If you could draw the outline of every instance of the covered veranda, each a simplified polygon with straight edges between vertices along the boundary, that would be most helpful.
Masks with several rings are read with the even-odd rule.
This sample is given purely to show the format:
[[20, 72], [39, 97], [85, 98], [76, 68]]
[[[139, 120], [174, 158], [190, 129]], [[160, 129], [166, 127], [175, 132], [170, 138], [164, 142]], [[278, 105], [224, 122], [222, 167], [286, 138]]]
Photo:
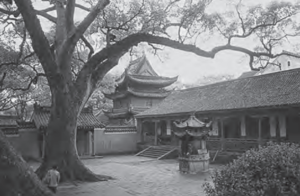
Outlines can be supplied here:
[[[212, 133], [207, 143], [207, 148], [211, 151], [243, 152], [251, 148], [256, 148], [261, 145], [265, 145], [268, 141], [281, 142], [289, 142], [298, 143], [300, 140], [300, 82], [299, 77], [300, 73], [300, 69], [285, 71], [246, 78], [242, 78], [194, 88], [177, 91], [174, 92], [158, 105], [135, 116], [141, 124], [146, 121], [159, 121], [168, 120], [172, 121], [181, 120], [185, 120], [194, 113], [196, 117], [201, 120], [207, 119], [213, 122], [212, 127]], [[143, 140], [143, 130], [141, 127], [138, 131], [140, 134], [140, 140]]]

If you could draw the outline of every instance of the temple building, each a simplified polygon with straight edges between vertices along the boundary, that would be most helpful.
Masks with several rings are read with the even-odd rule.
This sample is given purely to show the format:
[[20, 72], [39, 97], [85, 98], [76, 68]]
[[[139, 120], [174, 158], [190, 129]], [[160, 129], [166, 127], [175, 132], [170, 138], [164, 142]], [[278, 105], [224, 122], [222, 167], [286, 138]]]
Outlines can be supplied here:
[[159, 103], [166, 97], [170, 94], [171, 91], [164, 89], [177, 81], [177, 77], [172, 78], [159, 76], [154, 70], [145, 55], [143, 56], [132, 61], [129, 64], [122, 75], [116, 80], [117, 86], [115, 92], [112, 94], [105, 94], [106, 97], [113, 100], [113, 109], [110, 111], [106, 111], [105, 113], [109, 118], [109, 126], [130, 125], [135, 125], [134, 115], [144, 111]]
[[[300, 128], [300, 68], [259, 75], [251, 77], [246, 77], [228, 81], [173, 92], [160, 104], [135, 116], [137, 118], [139, 142], [144, 142], [145, 140], [143, 125], [147, 122], [183, 121], [187, 119], [193, 114], [198, 119], [205, 122], [205, 119], [212, 121], [211, 134], [207, 142], [207, 148], [213, 156], [217, 155], [217, 152], [238, 154], [265, 144], [270, 141], [277, 142], [286, 142], [299, 143], [300, 139], [299, 126]], [[155, 128], [155, 136], [158, 136], [159, 130]], [[173, 126], [170, 130], [174, 130]], [[159, 145], [159, 143], [154, 144]]]

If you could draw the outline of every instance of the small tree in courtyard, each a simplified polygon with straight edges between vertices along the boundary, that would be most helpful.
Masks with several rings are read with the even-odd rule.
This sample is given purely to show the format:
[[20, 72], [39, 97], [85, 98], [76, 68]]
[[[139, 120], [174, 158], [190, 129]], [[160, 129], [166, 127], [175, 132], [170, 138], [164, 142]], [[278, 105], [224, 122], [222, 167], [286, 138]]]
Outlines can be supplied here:
[[213, 173], [212, 177], [213, 185], [206, 183], [204, 185], [207, 196], [264, 196], [279, 196], [286, 195], [293, 196], [300, 195], [300, 150], [299, 145], [286, 143], [280, 144], [269, 143], [266, 147], [261, 147], [257, 150], [249, 150], [240, 157], [220, 170]]

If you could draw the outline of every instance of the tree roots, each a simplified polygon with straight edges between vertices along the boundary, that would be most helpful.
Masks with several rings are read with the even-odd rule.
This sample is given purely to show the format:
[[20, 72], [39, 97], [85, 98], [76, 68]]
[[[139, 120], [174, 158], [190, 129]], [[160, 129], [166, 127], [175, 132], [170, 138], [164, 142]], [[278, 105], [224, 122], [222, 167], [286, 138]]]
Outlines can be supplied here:
[[80, 158], [75, 158], [75, 160], [68, 160], [64, 159], [60, 161], [53, 161], [49, 162], [43, 161], [41, 165], [36, 171], [36, 173], [39, 177], [41, 179], [45, 176], [47, 172], [54, 164], [58, 166], [58, 171], [60, 172], [61, 178], [61, 182], [65, 181], [69, 181], [73, 183], [76, 181], [92, 182], [105, 181], [113, 179], [113, 178], [109, 176], [101, 175], [94, 174], [91, 170], [84, 166], [84, 164], [78, 159]]

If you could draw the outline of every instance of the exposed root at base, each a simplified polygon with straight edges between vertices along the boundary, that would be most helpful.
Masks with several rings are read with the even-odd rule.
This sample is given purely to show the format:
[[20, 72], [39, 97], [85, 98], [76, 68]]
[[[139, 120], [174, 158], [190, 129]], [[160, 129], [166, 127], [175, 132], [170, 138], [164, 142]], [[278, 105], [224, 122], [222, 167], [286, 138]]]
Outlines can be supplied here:
[[[57, 164], [61, 177], [61, 182], [69, 181], [75, 185], [76, 185], [75, 181], [92, 182], [97, 182], [102, 181], [113, 180], [113, 178], [109, 176], [104, 175], [94, 174], [91, 170], [84, 166], [84, 164], [79, 160], [74, 161], [71, 165], [67, 164], [65, 160], [60, 163], [62, 164]], [[44, 177], [53, 164], [52, 165], [46, 162], [43, 162], [40, 167], [36, 170], [36, 173], [39, 177], [41, 180]]]

